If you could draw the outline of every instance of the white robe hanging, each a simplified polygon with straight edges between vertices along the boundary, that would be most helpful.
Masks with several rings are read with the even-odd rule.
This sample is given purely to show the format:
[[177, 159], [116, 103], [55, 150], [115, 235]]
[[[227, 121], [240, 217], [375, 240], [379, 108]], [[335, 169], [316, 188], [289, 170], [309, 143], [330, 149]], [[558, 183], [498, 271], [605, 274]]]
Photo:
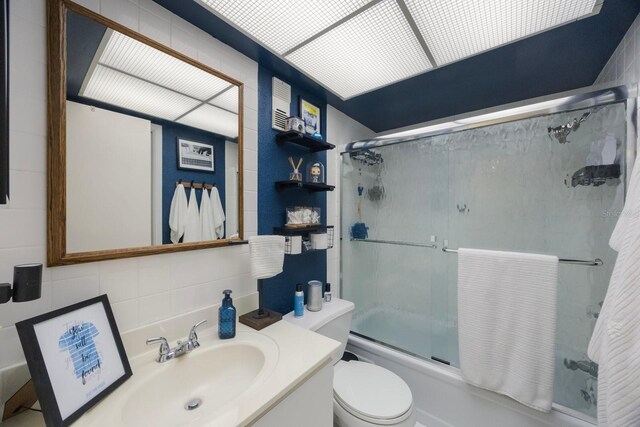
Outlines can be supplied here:
[[203, 241], [213, 240], [217, 239], [211, 202], [207, 189], [203, 189], [202, 197], [200, 205], [200, 215], [201, 237]]
[[636, 164], [633, 170], [627, 195], [627, 201], [609, 242], [610, 246], [619, 253], [617, 258], [602, 309], [597, 321], [588, 349], [588, 356], [599, 364], [598, 381], [598, 425], [602, 427], [640, 426], [640, 167]]
[[200, 219], [196, 195], [195, 189], [191, 188], [188, 205], [187, 214], [186, 225], [185, 229], [183, 242], [197, 242], [202, 240], [201, 235]]
[[221, 202], [218, 191], [216, 187], [212, 187], [211, 192], [211, 206], [213, 215], [215, 232], [216, 232], [217, 238], [224, 238], [225, 233], [224, 228], [224, 223], [226, 218]]
[[185, 232], [188, 204], [184, 186], [180, 183], [175, 189], [171, 204], [169, 216], [170, 238], [172, 243], [179, 243], [180, 240]]

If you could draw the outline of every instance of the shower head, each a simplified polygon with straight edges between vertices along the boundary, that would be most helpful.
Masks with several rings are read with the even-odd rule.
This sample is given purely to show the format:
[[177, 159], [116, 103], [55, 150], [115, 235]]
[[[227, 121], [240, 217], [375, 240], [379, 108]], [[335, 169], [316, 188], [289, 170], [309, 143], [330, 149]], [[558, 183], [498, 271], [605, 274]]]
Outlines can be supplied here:
[[384, 162], [384, 160], [381, 153], [377, 153], [367, 149], [365, 150], [355, 152], [351, 152], [350, 155], [351, 159], [356, 160], [369, 166], [374, 165], [380, 164]]
[[548, 126], [548, 134], [551, 139], [555, 138], [560, 144], [564, 144], [570, 142], [566, 139], [570, 133], [579, 129], [581, 123], [587, 119], [592, 112], [585, 112], [579, 119], [575, 118], [568, 123], [552, 128]]

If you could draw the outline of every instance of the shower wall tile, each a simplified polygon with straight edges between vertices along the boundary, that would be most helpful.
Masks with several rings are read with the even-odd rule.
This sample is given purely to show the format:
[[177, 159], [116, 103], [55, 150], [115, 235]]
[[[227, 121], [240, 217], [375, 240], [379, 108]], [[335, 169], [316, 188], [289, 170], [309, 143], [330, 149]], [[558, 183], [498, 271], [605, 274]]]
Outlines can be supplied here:
[[612, 83], [616, 82], [629, 84], [638, 82], [640, 78], [640, 14], [635, 20], [601, 72], [594, 84], [599, 84]]

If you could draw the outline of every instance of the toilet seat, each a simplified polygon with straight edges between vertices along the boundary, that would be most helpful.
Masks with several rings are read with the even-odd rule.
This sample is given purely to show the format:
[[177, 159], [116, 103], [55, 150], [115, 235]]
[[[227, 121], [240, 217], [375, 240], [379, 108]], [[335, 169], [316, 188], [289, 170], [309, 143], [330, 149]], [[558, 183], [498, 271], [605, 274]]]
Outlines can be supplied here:
[[373, 424], [382, 425], [391, 425], [399, 423], [411, 415], [413, 408], [413, 401], [411, 392], [408, 386], [400, 377], [388, 370], [379, 366], [368, 363], [356, 361], [346, 362], [341, 361], [336, 364], [334, 370], [334, 398], [339, 405], [353, 416]]

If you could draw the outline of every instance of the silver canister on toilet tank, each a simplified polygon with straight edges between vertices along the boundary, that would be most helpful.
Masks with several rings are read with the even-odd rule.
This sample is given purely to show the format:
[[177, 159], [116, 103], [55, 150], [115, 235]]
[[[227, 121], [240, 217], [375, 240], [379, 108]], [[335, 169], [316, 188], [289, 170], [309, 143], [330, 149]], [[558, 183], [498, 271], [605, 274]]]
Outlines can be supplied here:
[[307, 309], [310, 311], [319, 311], [322, 309], [323, 301], [322, 282], [316, 280], [312, 280], [308, 282], [308, 290]]

